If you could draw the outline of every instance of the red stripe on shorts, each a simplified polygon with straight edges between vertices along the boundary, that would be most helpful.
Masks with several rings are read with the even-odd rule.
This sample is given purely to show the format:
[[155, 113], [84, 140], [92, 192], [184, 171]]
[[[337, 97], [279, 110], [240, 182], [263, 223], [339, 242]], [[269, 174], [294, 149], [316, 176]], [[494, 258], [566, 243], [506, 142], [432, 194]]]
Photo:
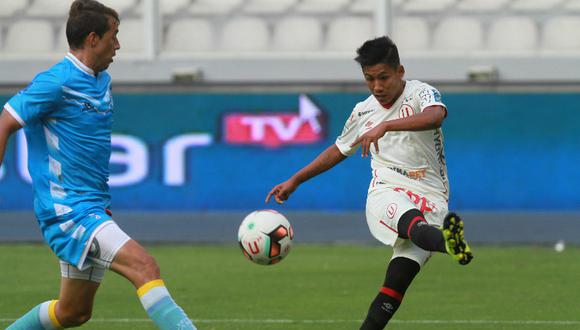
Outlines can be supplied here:
[[380, 223], [392, 231], [398, 234], [398, 232], [393, 228], [388, 225], [382, 220], [380, 220], [379, 223]]

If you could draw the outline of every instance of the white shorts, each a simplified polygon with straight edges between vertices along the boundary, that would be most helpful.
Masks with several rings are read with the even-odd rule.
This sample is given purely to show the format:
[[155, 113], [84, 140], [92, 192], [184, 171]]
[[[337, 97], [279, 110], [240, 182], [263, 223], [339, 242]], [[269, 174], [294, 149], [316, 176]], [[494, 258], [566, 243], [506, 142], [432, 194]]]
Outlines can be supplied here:
[[409, 240], [399, 238], [397, 229], [399, 220], [403, 214], [412, 209], [418, 209], [423, 213], [427, 222], [432, 225], [437, 226], [442, 226], [445, 215], [448, 213], [448, 206], [447, 202], [438, 200], [430, 199], [431, 197], [417, 194], [405, 188], [395, 187], [384, 184], [380, 184], [369, 191], [367, 199], [366, 210], [367, 223], [371, 233], [375, 238], [384, 244], [393, 246], [394, 250], [393, 257], [405, 257], [413, 260], [417, 262], [422, 266], [431, 257], [432, 252], [424, 250], [418, 247]]
[[91, 246], [86, 259], [85, 263], [88, 267], [81, 271], [73, 265], [61, 260], [60, 262], [61, 276], [65, 278], [87, 280], [99, 283], [102, 281], [106, 269], [110, 268], [112, 262], [117, 253], [123, 245], [131, 239], [114, 221], [107, 221], [97, 229], [92, 241], [89, 243]]

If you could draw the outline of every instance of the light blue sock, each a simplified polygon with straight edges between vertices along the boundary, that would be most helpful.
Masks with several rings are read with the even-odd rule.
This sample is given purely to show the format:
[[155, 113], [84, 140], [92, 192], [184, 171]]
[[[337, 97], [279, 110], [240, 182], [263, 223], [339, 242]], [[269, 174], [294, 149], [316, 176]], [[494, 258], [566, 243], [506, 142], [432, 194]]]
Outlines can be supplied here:
[[181, 308], [174, 302], [164, 284], [162, 280], [154, 280], [143, 285], [137, 292], [141, 302], [150, 317], [161, 330], [196, 330], [196, 328]]
[[6, 330], [47, 330], [62, 329], [56, 320], [54, 313], [56, 302], [56, 300], [44, 302], [36, 306], [8, 327]]

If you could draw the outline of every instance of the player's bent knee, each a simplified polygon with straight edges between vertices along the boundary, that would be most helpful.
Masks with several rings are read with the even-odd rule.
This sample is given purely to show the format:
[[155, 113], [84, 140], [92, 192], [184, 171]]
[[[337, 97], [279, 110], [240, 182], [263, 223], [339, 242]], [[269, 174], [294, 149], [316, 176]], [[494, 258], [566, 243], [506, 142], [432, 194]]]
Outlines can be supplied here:
[[142, 263], [141, 267], [141, 271], [146, 278], [147, 276], [147, 280], [151, 280], [158, 279], [160, 276], [160, 269], [156, 261], [152, 256], [148, 255], [146, 255]]
[[134, 259], [130, 266], [130, 274], [125, 274], [137, 287], [147, 282], [160, 278], [160, 269], [155, 259], [151, 256], [147, 254], [144, 254], [139, 256]]
[[92, 315], [92, 310], [87, 310], [65, 311], [61, 310], [57, 317], [61, 325], [66, 328], [79, 326], [87, 322], [91, 319]]

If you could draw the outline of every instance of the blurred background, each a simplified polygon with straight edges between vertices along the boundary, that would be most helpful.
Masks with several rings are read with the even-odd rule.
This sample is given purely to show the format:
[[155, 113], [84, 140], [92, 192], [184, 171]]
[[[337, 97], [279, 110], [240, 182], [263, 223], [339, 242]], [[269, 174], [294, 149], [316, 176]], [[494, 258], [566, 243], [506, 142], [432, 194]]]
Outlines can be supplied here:
[[[472, 242], [492, 244], [553, 244], [559, 240], [580, 244], [580, 173], [580, 137], [580, 0], [102, 0], [120, 13], [120, 50], [109, 70], [114, 82], [115, 118], [110, 182], [115, 219], [136, 239], [151, 242], [235, 242], [238, 223], [253, 209], [274, 208], [287, 215], [295, 228], [297, 242], [354, 242], [376, 244], [367, 229], [363, 211], [370, 177], [369, 160], [356, 156], [300, 187], [285, 205], [263, 204], [266, 194], [334, 142], [355, 104], [369, 96], [358, 65], [354, 60], [356, 48], [368, 39], [387, 34], [398, 44], [407, 79], [419, 79], [440, 89], [449, 114], [443, 126], [451, 188], [450, 207], [464, 216], [467, 238]], [[0, 2], [0, 101], [5, 102], [36, 75], [64, 57], [68, 48], [64, 31], [69, 0], [12, 0]], [[0, 242], [41, 241], [33, 211], [33, 198], [28, 173], [25, 141], [21, 131], [11, 139], [0, 174]]]

